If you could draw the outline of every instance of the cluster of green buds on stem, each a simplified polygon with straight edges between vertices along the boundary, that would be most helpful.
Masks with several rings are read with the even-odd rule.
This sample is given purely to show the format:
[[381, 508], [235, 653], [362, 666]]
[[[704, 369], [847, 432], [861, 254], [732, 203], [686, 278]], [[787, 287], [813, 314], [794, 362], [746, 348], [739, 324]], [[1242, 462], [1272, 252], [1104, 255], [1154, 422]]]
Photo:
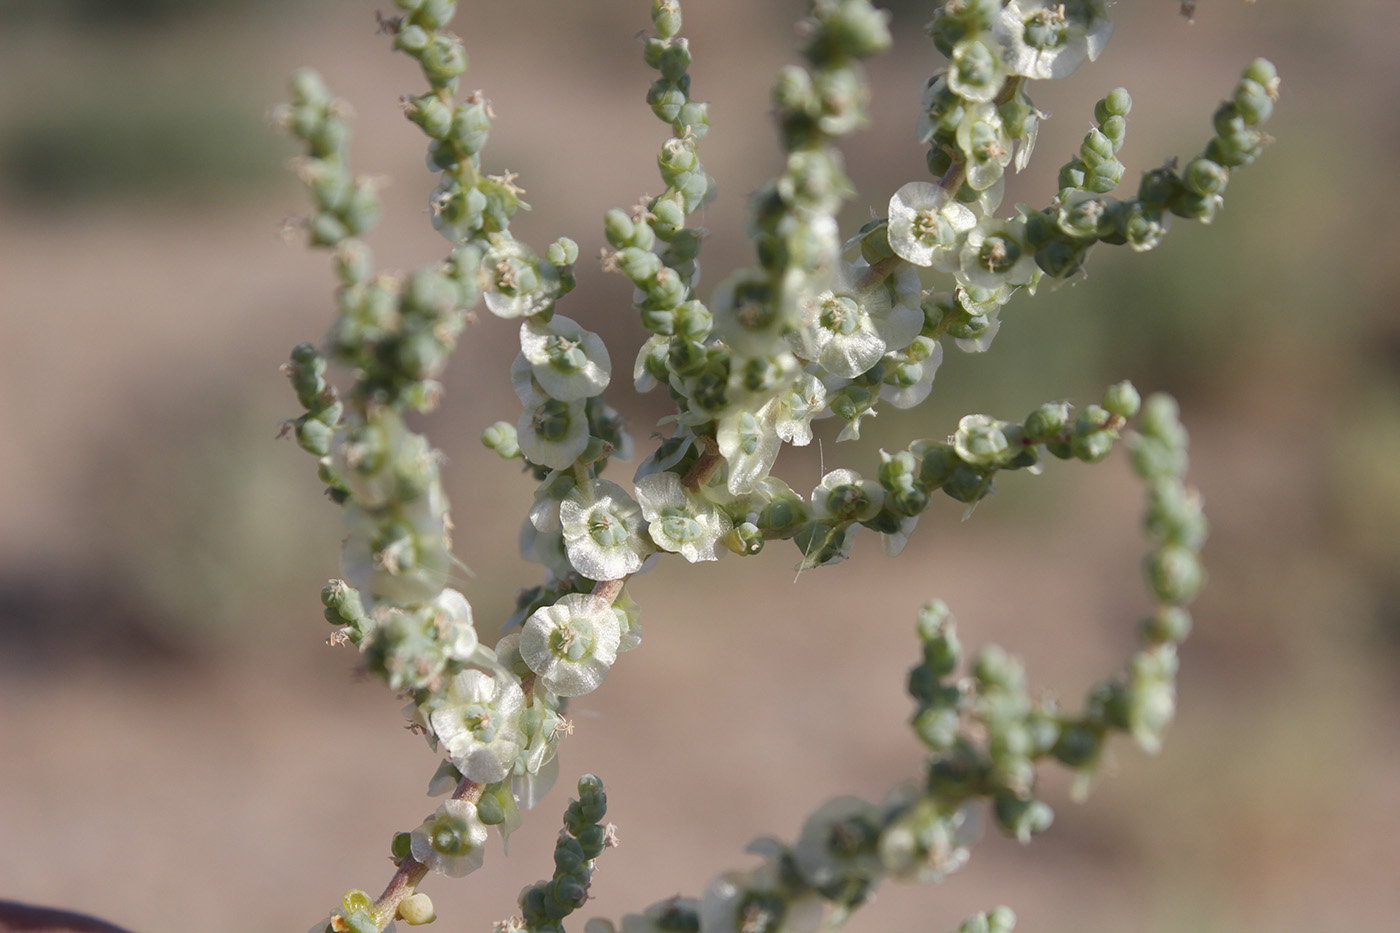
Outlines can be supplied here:
[[[1171, 399], [1114, 384], [1097, 405], [1042, 404], [1019, 423], [971, 413], [951, 433], [884, 453], [870, 476], [839, 467], [805, 497], [772, 472], [783, 444], [809, 445], [815, 419], [836, 415], [846, 441], [883, 405], [912, 409], [928, 397], [948, 340], [961, 352], [986, 352], [1014, 295], [1077, 276], [1095, 244], [1155, 247], [1173, 216], [1209, 222], [1220, 209], [1231, 170], [1256, 158], [1279, 83], [1271, 64], [1256, 60], [1214, 116], [1215, 135], [1196, 159], [1146, 172], [1134, 198], [1114, 199], [1131, 98], [1121, 87], [1107, 94], [1048, 206], [998, 216], [1007, 170], [1027, 165], [1043, 115], [1030, 97], [1034, 81], [1063, 78], [1099, 55], [1113, 30], [1104, 0], [950, 0], [937, 4], [927, 33], [947, 63], [925, 81], [917, 133], [933, 180], [911, 180], [888, 196], [888, 213], [844, 237], [837, 216], [853, 192], [838, 143], [866, 123], [870, 90], [860, 63], [890, 46], [889, 16], [866, 0], [814, 0], [800, 32], [804, 64], [783, 68], [771, 90], [785, 162], [750, 202], [755, 261], [700, 292], [702, 230], [690, 220], [717, 192], [699, 157], [709, 109], [694, 97], [678, 0], [655, 0], [642, 58], [658, 74], [645, 99], [670, 132], [657, 155], [663, 193], [605, 214], [603, 266], [630, 279], [645, 340], [632, 371], [638, 391], [663, 387], [675, 406], [670, 429], [625, 483], [602, 475], [633, 448], [620, 414], [604, 401], [613, 363], [601, 337], [557, 310], [576, 284], [577, 243], [563, 236], [537, 252], [509, 232], [523, 193], [513, 173], [483, 168], [493, 111], [482, 91], [460, 92], [468, 55], [450, 25], [453, 0], [394, 0], [399, 13], [379, 21], [395, 48], [417, 62], [428, 89], [402, 99], [404, 115], [426, 135], [429, 166], [439, 175], [427, 205], [447, 255], [406, 273], [377, 272], [365, 236], [380, 211], [374, 183], [350, 171], [348, 110], [311, 71], [298, 72], [276, 120], [306, 148], [297, 168], [313, 199], [307, 240], [333, 255], [338, 316], [322, 346], [298, 345], [286, 368], [304, 412], [288, 424], [346, 517], [343, 574], [321, 593], [334, 642], [357, 646], [365, 669], [407, 698], [406, 717], [443, 759], [429, 786], [449, 798], [415, 830], [394, 836], [395, 877], [377, 900], [356, 889], [319, 929], [367, 931], [433, 919], [417, 883], [430, 871], [459, 877], [481, 866], [490, 826], [506, 838], [556, 780], [566, 701], [599, 688], [619, 654], [640, 644], [639, 608], [625, 589], [629, 577], [670, 554], [690, 563], [758, 553], [772, 539], [792, 540], [805, 570], [847, 558], [860, 526], [880, 533], [887, 554], [899, 553], [938, 490], [973, 510], [1002, 471], [1038, 471], [1047, 459], [1101, 462], [1124, 437], [1149, 492], [1147, 577], [1157, 604], [1125, 673], [1095, 689], [1082, 713], [1031, 697], [1022, 665], [991, 645], [957, 678], [962, 652], [946, 607], [931, 602], [919, 617], [925, 658], [910, 676], [915, 731], [931, 753], [922, 778], [875, 804], [843, 797], [815, 812], [795, 845], [759, 840], [760, 869], [723, 875], [698, 899], [674, 898], [623, 920], [622, 933], [683, 930], [802, 933], [860, 906], [884, 876], [934, 882], [965, 862], [983, 798], [1000, 828], [1023, 841], [1050, 825], [1050, 808], [1035, 796], [1037, 763], [1055, 759], [1088, 781], [1109, 734], [1122, 731], [1155, 752], [1175, 708], [1176, 647], [1190, 628], [1185, 608], [1204, 580], [1198, 555], [1206, 533], [1198, 496], [1184, 485], [1186, 439]], [[538, 483], [521, 534], [521, 557], [543, 566], [540, 583], [522, 590], [494, 645], [481, 640], [468, 598], [448, 585], [456, 565], [440, 455], [408, 420], [439, 403], [443, 367], [477, 304], [519, 326], [519, 351], [508, 370], [522, 410], [486, 429], [482, 440], [505, 460], [519, 460]], [[507, 930], [556, 930], [586, 900], [594, 858], [614, 841], [599, 781], [588, 776], [566, 815], [552, 879], [526, 888]], [[1011, 930], [1012, 913], [1001, 907], [963, 923], [966, 932]], [[595, 919], [589, 933], [616, 929]]]

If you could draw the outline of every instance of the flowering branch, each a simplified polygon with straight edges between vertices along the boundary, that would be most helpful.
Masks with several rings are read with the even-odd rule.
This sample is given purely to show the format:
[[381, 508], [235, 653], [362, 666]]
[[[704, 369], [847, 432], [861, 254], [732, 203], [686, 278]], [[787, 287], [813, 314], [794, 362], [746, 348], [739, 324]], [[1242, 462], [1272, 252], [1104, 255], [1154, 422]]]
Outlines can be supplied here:
[[[836, 468], [805, 498], [772, 472], [781, 446], [810, 444], [815, 420], [832, 414], [846, 422], [838, 440], [854, 439], [881, 404], [910, 409], [927, 399], [947, 341], [968, 353], [988, 350], [1013, 295], [1077, 276], [1097, 243], [1153, 249], [1173, 216], [1210, 222], [1232, 171], [1258, 157], [1279, 81], [1268, 62], [1255, 61], [1214, 117], [1215, 137], [1180, 171], [1172, 161], [1145, 176], [1134, 198], [1114, 199], [1131, 98], [1120, 88], [1105, 96], [1049, 207], [999, 217], [1006, 169], [1028, 164], [1041, 118], [1029, 89], [1096, 59], [1113, 31], [1103, 0], [946, 0], [928, 30], [947, 64], [926, 81], [918, 130], [933, 181], [909, 181], [890, 196], [887, 214], [843, 238], [836, 215], [853, 192], [836, 142], [865, 125], [870, 92], [860, 63], [891, 45], [887, 14], [863, 0], [814, 0], [800, 31], [805, 65], [783, 68], [773, 89], [784, 167], [751, 201], [755, 263], [728, 275], [705, 303], [696, 290], [703, 231], [688, 221], [717, 191], [698, 154], [709, 109], [691, 96], [690, 53], [677, 0], [654, 0], [643, 60], [658, 73], [645, 98], [670, 131], [658, 154], [663, 194], [605, 214], [603, 266], [630, 279], [646, 340], [632, 370], [639, 392], [662, 386], [675, 406], [671, 428], [624, 487], [603, 474], [633, 448], [620, 415], [604, 401], [613, 363], [603, 338], [557, 310], [576, 284], [577, 243], [564, 236], [537, 253], [509, 231], [524, 192], [511, 172], [489, 173], [482, 161], [494, 114], [482, 93], [458, 94], [467, 51], [451, 31], [453, 0], [394, 0], [402, 15], [379, 20], [396, 49], [417, 61], [428, 90], [403, 99], [404, 115], [424, 132], [437, 183], [428, 200], [432, 224], [450, 244], [445, 258], [403, 274], [378, 273], [363, 238], [380, 212], [374, 183], [350, 172], [348, 111], [312, 72], [299, 72], [277, 121], [306, 147], [297, 169], [312, 197], [308, 242], [333, 252], [338, 316], [322, 349], [302, 343], [285, 368], [304, 410], [289, 426], [346, 516], [343, 574], [321, 593], [335, 643], [355, 644], [365, 667], [410, 701], [405, 714], [442, 760], [429, 792], [451, 794], [418, 828], [393, 838], [397, 871], [378, 901], [352, 889], [325, 929], [363, 933], [433, 919], [431, 903], [416, 888], [429, 871], [459, 877], [482, 865], [489, 826], [506, 838], [556, 780], [566, 701], [599, 688], [618, 656], [640, 644], [639, 610], [625, 584], [661, 554], [695, 562], [759, 553], [769, 540], [793, 540], [805, 570], [847, 558], [860, 526], [880, 533], [887, 554], [898, 554], [938, 490], [973, 509], [1003, 471], [1038, 470], [1046, 458], [1101, 462], [1124, 437], [1149, 492], [1147, 577], [1157, 604], [1125, 673], [1098, 686], [1078, 715], [1030, 697], [1021, 664], [989, 646], [954, 680], [962, 656], [947, 608], [931, 602], [919, 618], [925, 658], [910, 676], [915, 731], [930, 750], [923, 780], [876, 805], [842, 797], [816, 812], [795, 847], [760, 840], [761, 869], [722, 876], [699, 902], [673, 898], [623, 922], [626, 932], [676, 930], [800, 933], [858, 908], [883, 876], [936, 881], [966, 859], [968, 808], [985, 797], [1000, 828], [1024, 841], [1049, 826], [1051, 811], [1035, 795], [1037, 763], [1054, 758], [1088, 781], [1109, 734], [1122, 731], [1153, 752], [1174, 714], [1176, 647], [1190, 629], [1185, 608], [1204, 580], [1197, 554], [1206, 534], [1198, 496], [1184, 485], [1186, 439], [1172, 400], [1119, 383], [1082, 411], [1048, 402], [1017, 423], [970, 413], [948, 437], [919, 439], [882, 458], [873, 480]], [[521, 415], [488, 427], [482, 439], [505, 460], [520, 460], [538, 483], [521, 535], [521, 556], [544, 567], [491, 646], [481, 641], [467, 597], [447, 585], [455, 560], [439, 452], [405, 418], [439, 403], [439, 379], [471, 307], [519, 323], [519, 351], [509, 368]], [[615, 841], [600, 781], [586, 775], [566, 813], [553, 877], [525, 889], [506, 930], [554, 930], [587, 899], [594, 858]], [[964, 931], [1009, 931], [1015, 917], [1003, 907], [964, 922]], [[327, 378], [333, 364], [347, 380], [340, 389]]]

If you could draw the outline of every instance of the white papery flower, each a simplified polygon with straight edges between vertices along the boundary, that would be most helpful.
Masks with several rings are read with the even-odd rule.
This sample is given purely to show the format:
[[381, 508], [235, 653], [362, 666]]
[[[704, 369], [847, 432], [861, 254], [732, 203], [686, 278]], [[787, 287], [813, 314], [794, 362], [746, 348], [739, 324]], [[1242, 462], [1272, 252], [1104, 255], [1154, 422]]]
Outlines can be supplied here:
[[455, 589], [446, 588], [432, 602], [433, 619], [447, 655], [459, 663], [474, 663], [486, 650], [481, 646], [474, 625], [472, 609], [465, 596]]
[[558, 470], [570, 468], [587, 446], [590, 435], [584, 400], [563, 401], [532, 392], [524, 401], [524, 408], [517, 425], [517, 437], [520, 450], [529, 461]]
[[864, 281], [870, 273], [870, 265], [861, 259], [857, 263], [843, 266], [832, 289], [819, 293], [809, 303], [802, 325], [792, 338], [794, 350], [835, 376], [850, 379], [859, 376], [875, 365], [885, 353], [907, 347], [919, 333], [923, 323], [916, 273], [911, 268], [869, 284]]
[[853, 796], [843, 796], [828, 801], [809, 817], [804, 825], [801, 836], [793, 849], [793, 856], [804, 879], [814, 887], [822, 887], [854, 877], [869, 880], [875, 880], [885, 872], [877, 851], [882, 822], [882, 807]]
[[1010, 0], [993, 25], [993, 36], [1003, 51], [1003, 60], [1010, 73], [1040, 80], [1068, 77], [1085, 59], [1096, 60], [1111, 37], [1113, 26], [1101, 0]]
[[480, 819], [474, 804], [464, 800], [447, 800], [411, 834], [411, 853], [415, 859], [432, 870], [453, 877], [462, 877], [483, 865], [487, 829]]
[[522, 657], [544, 686], [560, 696], [578, 696], [591, 692], [602, 683], [615, 660], [620, 637], [618, 621], [610, 606], [602, 600], [587, 594], [568, 594], [551, 606], [541, 608], [530, 616], [521, 632], [520, 651]]
[[996, 104], [988, 102], [967, 105], [964, 116], [956, 131], [957, 146], [966, 159], [965, 184], [977, 191], [988, 189], [1003, 179], [1005, 167], [1012, 162], [1013, 154], [1013, 141], [1009, 135]]
[[633, 369], [634, 386], [638, 392], [647, 392], [657, 384], [657, 379], [647, 367], [647, 361], [655, 355], [665, 358], [669, 345], [670, 337], [656, 333], [645, 341], [639, 350]]
[[720, 419], [716, 432], [716, 442], [728, 465], [727, 488], [729, 493], [736, 496], [746, 493], [771, 470], [781, 447], [776, 425], [778, 407], [776, 399], [770, 399], [755, 412], [743, 407], [732, 408]]
[[496, 316], [508, 319], [536, 315], [552, 306], [559, 293], [558, 274], [552, 265], [542, 261], [524, 244], [512, 238], [498, 236], [483, 257], [478, 270], [479, 281], [487, 308]]
[[529, 363], [533, 377], [548, 396], [564, 401], [569, 401], [597, 396], [603, 392], [610, 380], [611, 364], [606, 346], [598, 335], [585, 329], [569, 318], [556, 314], [546, 323], [532, 318], [521, 325], [520, 340], [523, 357]]
[[895, 383], [887, 381], [880, 387], [880, 398], [896, 408], [907, 409], [915, 407], [923, 402], [929, 394], [937, 371], [942, 362], [944, 353], [941, 343], [933, 342], [932, 350], [922, 359], [904, 363], [899, 372], [906, 377], [915, 377], [906, 382]]
[[487, 784], [502, 780], [511, 772], [525, 739], [518, 722], [524, 703], [524, 696], [520, 686], [503, 673], [492, 675], [474, 669], [461, 672], [449, 683], [447, 704], [434, 710], [429, 717], [430, 723], [453, 763], [464, 776], [477, 783]]
[[980, 825], [974, 803], [970, 802], [955, 812], [945, 814], [931, 799], [925, 798], [916, 801], [899, 817], [886, 827], [879, 840], [878, 849], [882, 865], [899, 880], [925, 883], [936, 883], [965, 865], [969, 857], [969, 848], [979, 835]]
[[957, 276], [960, 284], [991, 290], [995, 290], [1005, 286], [1027, 286], [1037, 281], [1038, 267], [1034, 258], [1034, 252], [1026, 242], [1025, 223], [1017, 220], [1000, 220], [992, 218], [983, 221], [967, 233], [960, 252]]
[[898, 189], [889, 202], [888, 240], [895, 253], [906, 261], [922, 267], [933, 267], [948, 271], [954, 268], [962, 237], [976, 225], [976, 217], [970, 209], [954, 199], [940, 186], [925, 182], [910, 182]]
[[447, 535], [449, 525], [446, 500], [436, 483], [425, 495], [387, 509], [373, 511], [360, 508], [351, 500], [344, 505], [348, 533], [342, 548], [343, 577], [372, 601], [384, 600], [404, 605], [431, 601], [442, 591], [453, 562]]
[[802, 372], [796, 378], [792, 386], [777, 395], [774, 427], [779, 438], [796, 446], [806, 446], [812, 441], [811, 420], [824, 410], [826, 402], [826, 390], [824, 384], [812, 374]]
[[858, 522], [870, 520], [879, 512], [884, 500], [884, 491], [877, 481], [863, 479], [855, 470], [839, 469], [827, 473], [812, 493], [810, 501], [814, 516], [819, 520], [829, 519]]
[[591, 580], [617, 580], [637, 571], [654, 548], [642, 531], [643, 517], [640, 506], [617, 484], [604, 480], [596, 480], [575, 487], [559, 505], [559, 515], [566, 552], [573, 568]]
[[728, 516], [715, 505], [686, 490], [673, 472], [657, 472], [642, 478], [636, 485], [637, 498], [649, 525], [649, 534], [660, 549], [681, 554], [689, 563], [718, 559], [716, 544], [730, 531], [732, 524]]
[[575, 571], [567, 555], [561, 528], [556, 528], [549, 531], [540, 531], [527, 520], [522, 525], [518, 540], [519, 549], [522, 559], [539, 563], [545, 566], [553, 579], [563, 579]]
[[815, 933], [821, 923], [823, 907], [821, 899], [814, 890], [795, 896], [784, 892], [776, 870], [770, 863], [751, 873], [729, 872], [717, 879], [708, 887], [700, 904], [700, 929], [705, 933]]

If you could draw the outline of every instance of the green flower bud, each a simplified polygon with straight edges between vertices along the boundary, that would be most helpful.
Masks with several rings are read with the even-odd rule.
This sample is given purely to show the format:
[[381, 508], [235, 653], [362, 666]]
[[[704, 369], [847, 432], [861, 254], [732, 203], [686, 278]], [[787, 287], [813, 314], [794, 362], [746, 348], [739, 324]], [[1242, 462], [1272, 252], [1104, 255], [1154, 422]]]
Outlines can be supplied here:
[[992, 489], [991, 474], [982, 472], [971, 466], [961, 465], [954, 469], [941, 486], [943, 492], [956, 500], [970, 505], [989, 495]]
[[1165, 602], [1179, 604], [1189, 603], [1197, 594], [1205, 582], [1205, 574], [1198, 557], [1194, 551], [1180, 545], [1166, 544], [1150, 555], [1147, 561], [1147, 575], [1157, 597]]
[[416, 25], [406, 24], [400, 28], [395, 37], [394, 44], [396, 48], [411, 54], [421, 53], [428, 45], [432, 38], [428, 30]]
[[663, 38], [649, 37], [644, 40], [643, 53], [644, 62], [650, 67], [654, 69], [658, 67], [662, 53], [667, 46], [667, 42]]
[[1052, 752], [1055, 758], [1070, 768], [1083, 769], [1097, 763], [1103, 747], [1103, 735], [1100, 730], [1082, 723], [1069, 723], [1061, 732]]
[[1173, 605], [1159, 606], [1155, 613], [1142, 622], [1140, 629], [1142, 639], [1149, 644], [1180, 644], [1189, 636], [1192, 625], [1190, 613], [1184, 607]]
[[1122, 148], [1125, 141], [1127, 124], [1125, 119], [1121, 116], [1112, 116], [1101, 122], [1100, 129], [1106, 138], [1112, 143], [1115, 153]]
[[1115, 148], [1107, 136], [1100, 129], [1096, 128], [1089, 131], [1085, 137], [1079, 151], [1080, 158], [1086, 167], [1090, 169], [1114, 158]]
[[1144, 404], [1138, 423], [1140, 428], [1144, 434], [1177, 448], [1183, 448], [1187, 441], [1186, 433], [1179, 420], [1179, 407], [1176, 401], [1169, 395], [1158, 393], [1149, 397]]
[[298, 443], [304, 450], [319, 457], [329, 454], [336, 427], [309, 413], [297, 418], [294, 423], [295, 436]]
[[338, 245], [350, 235], [348, 229], [341, 219], [331, 213], [323, 211], [313, 216], [309, 227], [310, 241], [312, 245], [333, 247]]
[[410, 120], [420, 126], [428, 136], [440, 140], [447, 137], [452, 128], [454, 119], [454, 109], [434, 93], [408, 99], [406, 103], [406, 112]]
[[652, 11], [652, 17], [659, 36], [664, 39], [671, 38], [679, 33], [682, 23], [681, 9], [677, 0], [653, 0]]
[[966, 463], [974, 467], [992, 467], [1006, 463], [1018, 453], [1009, 442], [1004, 429], [1008, 427], [1007, 422], [1002, 422], [985, 415], [968, 415], [961, 418], [954, 440], [954, 447], [959, 457]]
[[1010, 908], [1005, 906], [998, 906], [987, 915], [988, 927], [988, 933], [1011, 933], [1015, 926], [1016, 916]]
[[912, 725], [919, 738], [931, 749], [938, 750], [949, 748], [954, 744], [960, 724], [960, 718], [957, 709], [931, 706], [920, 710], [913, 719]]
[[451, 21], [456, 11], [456, 0], [421, 0], [411, 18], [414, 22], [430, 30], [437, 30], [446, 27]]
[[516, 426], [500, 420], [483, 431], [482, 441], [485, 446], [495, 451], [504, 459], [512, 459], [520, 455]]
[[1048, 829], [1053, 821], [1053, 810], [1042, 801], [1031, 799], [1024, 799], [1009, 792], [998, 792], [994, 800], [994, 812], [1000, 826], [1023, 844], [1028, 843], [1033, 835], [1038, 834]]
[[632, 281], [639, 284], [648, 280], [655, 276], [661, 265], [660, 259], [653, 253], [646, 249], [635, 246], [628, 246], [617, 253], [618, 268]]
[[652, 83], [647, 95], [647, 102], [657, 117], [666, 123], [674, 125], [677, 121], [682, 107], [687, 101], [686, 91], [674, 81], [660, 79]]
[[1137, 415], [1141, 402], [1140, 395], [1130, 381], [1124, 381], [1107, 388], [1103, 401], [1103, 408], [1112, 415], [1124, 418], [1131, 418]]
[[453, 81], [467, 69], [468, 61], [466, 52], [460, 41], [454, 37], [439, 33], [434, 35], [418, 57], [425, 77], [433, 87], [443, 87]]
[[1103, 162], [1088, 169], [1085, 175], [1083, 186], [1085, 190], [1095, 193], [1104, 194], [1113, 190], [1122, 180], [1124, 173], [1124, 167], [1121, 162], [1114, 159]]
[[819, 26], [805, 53], [815, 61], [838, 60], [846, 58], [866, 58], [886, 50], [892, 42], [888, 26], [890, 13], [875, 8], [866, 0], [851, 0], [843, 3], [819, 5], [813, 13]]
[[1205, 157], [1197, 157], [1187, 165], [1183, 175], [1183, 179], [1187, 187], [1194, 193], [1201, 196], [1219, 195], [1224, 191], [1229, 181], [1229, 170]]
[[1025, 435], [1033, 439], [1046, 439], [1054, 437], [1064, 432], [1068, 424], [1070, 405], [1066, 402], [1043, 404], [1029, 415], [1024, 424]]
[[491, 116], [486, 101], [474, 98], [456, 108], [450, 130], [449, 139], [469, 155], [477, 154], [486, 144], [491, 126]]
[[313, 69], [303, 68], [294, 72], [290, 80], [290, 89], [294, 103], [320, 109], [327, 108], [333, 99], [320, 74]]
[[1256, 126], [1268, 120], [1272, 113], [1273, 101], [1265, 86], [1246, 77], [1241, 80], [1235, 90], [1233, 101], [1242, 119], [1250, 126]]
[[1125, 88], [1119, 87], [1112, 91], [1095, 106], [1095, 120], [1101, 124], [1105, 122], [1112, 116], [1125, 117], [1131, 112], [1132, 102], [1130, 94]]
[[686, 40], [678, 38], [663, 49], [655, 66], [660, 73], [663, 79], [674, 82], [679, 82], [685, 74], [691, 63], [691, 57]]
[[411, 853], [411, 833], [403, 832], [394, 834], [391, 844], [391, 856], [394, 861], [399, 862], [408, 857]]
[[608, 830], [606, 826], [595, 824], [584, 829], [577, 838], [582, 851], [586, 858], [593, 859], [599, 856], [608, 845]]

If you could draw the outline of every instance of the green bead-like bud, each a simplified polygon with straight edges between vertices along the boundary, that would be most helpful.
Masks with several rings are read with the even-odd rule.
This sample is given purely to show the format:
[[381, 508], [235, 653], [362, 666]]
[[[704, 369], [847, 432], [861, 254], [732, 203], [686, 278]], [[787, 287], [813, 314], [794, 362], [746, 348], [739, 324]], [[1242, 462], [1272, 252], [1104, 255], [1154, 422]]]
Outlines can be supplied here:
[[483, 431], [482, 440], [484, 445], [495, 451], [504, 459], [512, 459], [520, 455], [517, 430], [516, 426], [500, 420]]
[[992, 689], [1010, 692], [1023, 692], [1025, 685], [1025, 672], [1021, 663], [1006, 653], [1004, 649], [994, 644], [988, 644], [979, 652], [974, 663], [973, 673], [984, 691]]
[[1264, 86], [1248, 78], [1244, 78], [1240, 81], [1235, 90], [1233, 101], [1242, 119], [1250, 126], [1256, 126], [1268, 120], [1272, 113], [1273, 105], [1272, 99]]
[[627, 277], [635, 283], [640, 284], [654, 277], [661, 266], [661, 260], [647, 249], [634, 246], [629, 246], [620, 250], [616, 255], [618, 267]]
[[315, 108], [325, 108], [331, 103], [332, 97], [320, 74], [313, 69], [301, 68], [292, 74], [289, 84], [294, 103]]
[[468, 66], [467, 54], [459, 39], [443, 34], [435, 34], [418, 56], [424, 75], [432, 86], [437, 87], [446, 86], [464, 72]]
[[1205, 581], [1205, 573], [1195, 552], [1186, 547], [1173, 544], [1166, 544], [1150, 555], [1147, 561], [1147, 574], [1154, 592], [1161, 601], [1176, 604], [1189, 603], [1198, 593]]
[[664, 122], [673, 125], [677, 122], [681, 109], [687, 101], [687, 93], [675, 82], [660, 78], [650, 86], [647, 96], [647, 102], [656, 116]]
[[397, 862], [407, 858], [411, 853], [411, 842], [412, 838], [411, 833], [403, 832], [394, 834], [391, 844], [391, 858]]
[[432, 38], [429, 31], [417, 25], [407, 24], [399, 29], [395, 36], [394, 44], [396, 48], [411, 54], [421, 53], [428, 45]]
[[1100, 130], [1108, 140], [1112, 143], [1115, 153], [1122, 148], [1125, 141], [1127, 124], [1125, 118], [1118, 116], [1111, 116], [1101, 123]]
[[1224, 191], [1229, 181], [1229, 171], [1224, 167], [1202, 156], [1194, 159], [1187, 165], [1183, 175], [1183, 180], [1188, 188], [1195, 194], [1203, 196], [1218, 195]]
[[1098, 760], [1103, 748], [1103, 736], [1100, 730], [1091, 727], [1082, 723], [1069, 723], [1061, 732], [1052, 752], [1055, 758], [1070, 768], [1082, 769], [1095, 764]]
[[1130, 94], [1125, 88], [1119, 87], [1110, 92], [1107, 96], [1097, 103], [1095, 109], [1095, 121], [1102, 124], [1112, 117], [1125, 117], [1131, 112], [1132, 102]]
[[294, 430], [297, 442], [304, 450], [318, 457], [325, 456], [330, 452], [335, 427], [309, 413], [297, 418], [294, 423]]
[[1048, 829], [1053, 821], [1053, 810], [1042, 801], [1022, 798], [1009, 792], [1000, 792], [994, 798], [994, 812], [1000, 826], [1023, 844], [1029, 842], [1032, 836]]
[[990, 494], [992, 487], [989, 473], [984, 473], [968, 465], [958, 465], [941, 485], [943, 492], [955, 500], [970, 505]]
[[1125, 170], [1123, 164], [1114, 158], [1093, 166], [1086, 171], [1083, 184], [1085, 190], [1098, 194], [1104, 194], [1113, 190], [1122, 180]]
[[1100, 462], [1109, 456], [1112, 450], [1114, 442], [1113, 436], [1107, 432], [1090, 433], [1074, 435], [1070, 442], [1070, 448], [1074, 457], [1084, 462], [1091, 463]]
[[1169, 395], [1159, 393], [1151, 396], [1145, 402], [1138, 421], [1139, 428], [1146, 435], [1178, 448], [1184, 447], [1187, 441], [1186, 433], [1179, 420], [1179, 407], [1176, 401]]
[[1026, 436], [1035, 439], [1045, 439], [1054, 437], [1064, 432], [1068, 425], [1069, 415], [1069, 404], [1064, 402], [1042, 404], [1025, 419], [1024, 428]]
[[1115, 150], [1111, 141], [1100, 129], [1096, 128], [1089, 131], [1085, 137], [1079, 151], [1080, 158], [1086, 167], [1091, 169], [1096, 166], [1114, 158]]
[[630, 245], [635, 232], [635, 225], [630, 216], [620, 208], [612, 208], [605, 213], [604, 222], [604, 232], [609, 243], [615, 250], [621, 250]]
[[663, 39], [671, 38], [679, 33], [682, 23], [680, 6], [677, 0], [653, 0], [652, 11], [652, 18], [659, 36]]
[[607, 830], [605, 826], [595, 824], [584, 829], [577, 837], [581, 850], [586, 858], [593, 859], [600, 855], [607, 845]]
[[567, 237], [561, 237], [546, 248], [545, 256], [547, 261], [556, 266], [561, 267], [571, 266], [577, 263], [579, 252], [579, 247], [577, 242]]
[[692, 61], [686, 40], [678, 39], [669, 44], [663, 49], [655, 66], [665, 80], [679, 82], [685, 74]]
[[487, 793], [482, 795], [477, 805], [477, 814], [483, 824], [490, 825], [498, 825], [503, 823], [506, 818], [505, 810], [499, 798], [495, 794]]
[[438, 30], [448, 26], [456, 12], [456, 0], [422, 0], [411, 18], [414, 22], [430, 30]]
[[643, 59], [648, 66], [654, 69], [659, 66], [661, 55], [667, 46], [667, 42], [663, 38], [649, 37], [644, 41], [643, 52]]
[[1102, 407], [1111, 414], [1123, 418], [1131, 418], [1137, 415], [1141, 404], [1141, 397], [1131, 382], [1124, 381], [1113, 385], [1106, 390]]
[[1016, 916], [1010, 908], [1005, 906], [998, 906], [987, 915], [988, 927], [988, 933], [1011, 933], [1016, 923]]
[[349, 232], [343, 221], [333, 213], [323, 211], [317, 213], [311, 220], [309, 228], [310, 241], [313, 246], [336, 246], [349, 236]]
[[1143, 621], [1140, 627], [1141, 638], [1148, 644], [1180, 644], [1189, 636], [1192, 626], [1191, 614], [1182, 606], [1168, 605], [1159, 607], [1155, 613]]

